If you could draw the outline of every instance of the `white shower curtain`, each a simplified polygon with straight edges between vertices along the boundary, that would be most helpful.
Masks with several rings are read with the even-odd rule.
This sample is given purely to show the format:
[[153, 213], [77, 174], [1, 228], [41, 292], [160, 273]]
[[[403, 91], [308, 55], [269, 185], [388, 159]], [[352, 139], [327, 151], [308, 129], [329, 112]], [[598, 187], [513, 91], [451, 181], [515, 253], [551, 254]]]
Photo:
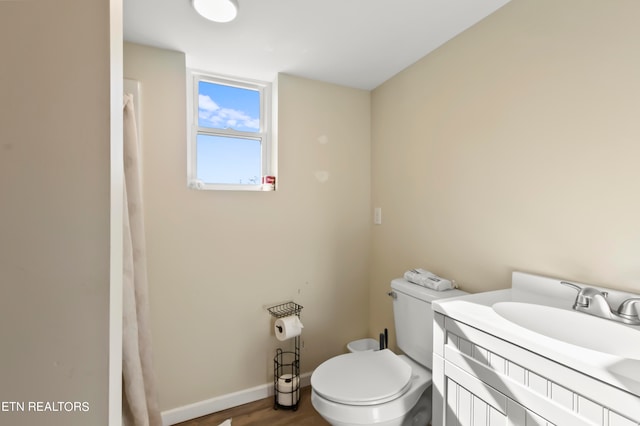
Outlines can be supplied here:
[[149, 321], [149, 311], [145, 240], [141, 189], [139, 145], [133, 100], [133, 95], [124, 95], [124, 164], [125, 184], [124, 221], [123, 298], [123, 421], [126, 426], [162, 426], [158, 405], [155, 378], [152, 367], [152, 357]]

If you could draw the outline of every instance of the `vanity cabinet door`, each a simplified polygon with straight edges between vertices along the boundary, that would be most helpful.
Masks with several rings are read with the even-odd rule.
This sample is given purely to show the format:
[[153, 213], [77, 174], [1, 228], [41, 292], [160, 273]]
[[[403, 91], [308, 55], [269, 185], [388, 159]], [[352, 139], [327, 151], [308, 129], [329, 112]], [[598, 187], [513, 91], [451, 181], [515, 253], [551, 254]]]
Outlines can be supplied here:
[[433, 426], [466, 425], [475, 425], [551, 426], [640, 426], [640, 398], [622, 390], [606, 384], [477, 329], [437, 313], [434, 324], [434, 354], [433, 373], [434, 393], [433, 402]]
[[522, 411], [522, 407], [517, 406], [504, 412], [492, 405], [490, 401], [485, 400], [448, 378], [447, 383], [446, 408], [445, 415], [445, 426], [499, 426], [516, 425], [520, 423], [514, 419], [521, 419], [523, 415]]
[[460, 370], [453, 372], [450, 368], [446, 368], [454, 377], [446, 376], [446, 406], [443, 425], [448, 426], [555, 426], [536, 414], [477, 379]]

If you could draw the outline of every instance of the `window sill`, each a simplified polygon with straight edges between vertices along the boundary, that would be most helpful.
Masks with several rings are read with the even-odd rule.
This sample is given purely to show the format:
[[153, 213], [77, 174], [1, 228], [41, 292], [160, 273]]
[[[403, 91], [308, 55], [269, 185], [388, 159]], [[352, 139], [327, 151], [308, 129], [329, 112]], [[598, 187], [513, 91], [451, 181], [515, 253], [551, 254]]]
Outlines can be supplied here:
[[208, 184], [200, 182], [196, 183], [190, 183], [187, 188], [200, 191], [233, 191], [266, 192], [276, 192], [271, 185], [260, 185], [262, 184], [254, 185], [226, 184]]

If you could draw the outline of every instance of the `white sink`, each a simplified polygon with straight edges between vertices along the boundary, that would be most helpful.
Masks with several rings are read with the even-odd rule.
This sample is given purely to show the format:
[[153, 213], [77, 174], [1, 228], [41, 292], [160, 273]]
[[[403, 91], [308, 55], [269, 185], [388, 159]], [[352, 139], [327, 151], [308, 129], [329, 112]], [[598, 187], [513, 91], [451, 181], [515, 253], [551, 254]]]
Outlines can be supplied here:
[[492, 306], [495, 312], [512, 323], [553, 339], [599, 352], [630, 359], [640, 360], [640, 326], [629, 326], [583, 313], [536, 304], [513, 302], [499, 302]]

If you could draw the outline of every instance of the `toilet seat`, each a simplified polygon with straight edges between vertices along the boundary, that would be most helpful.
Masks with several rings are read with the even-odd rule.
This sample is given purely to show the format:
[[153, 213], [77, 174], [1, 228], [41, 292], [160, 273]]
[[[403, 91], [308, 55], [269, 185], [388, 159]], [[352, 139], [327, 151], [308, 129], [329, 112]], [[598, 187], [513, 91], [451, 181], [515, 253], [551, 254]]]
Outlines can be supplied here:
[[412, 369], [410, 365], [388, 349], [379, 351], [357, 352], [337, 356], [326, 361], [315, 370], [311, 378], [311, 385], [316, 393], [326, 399], [337, 403], [351, 405], [368, 405], [381, 404], [396, 399], [407, 391], [411, 386]]

